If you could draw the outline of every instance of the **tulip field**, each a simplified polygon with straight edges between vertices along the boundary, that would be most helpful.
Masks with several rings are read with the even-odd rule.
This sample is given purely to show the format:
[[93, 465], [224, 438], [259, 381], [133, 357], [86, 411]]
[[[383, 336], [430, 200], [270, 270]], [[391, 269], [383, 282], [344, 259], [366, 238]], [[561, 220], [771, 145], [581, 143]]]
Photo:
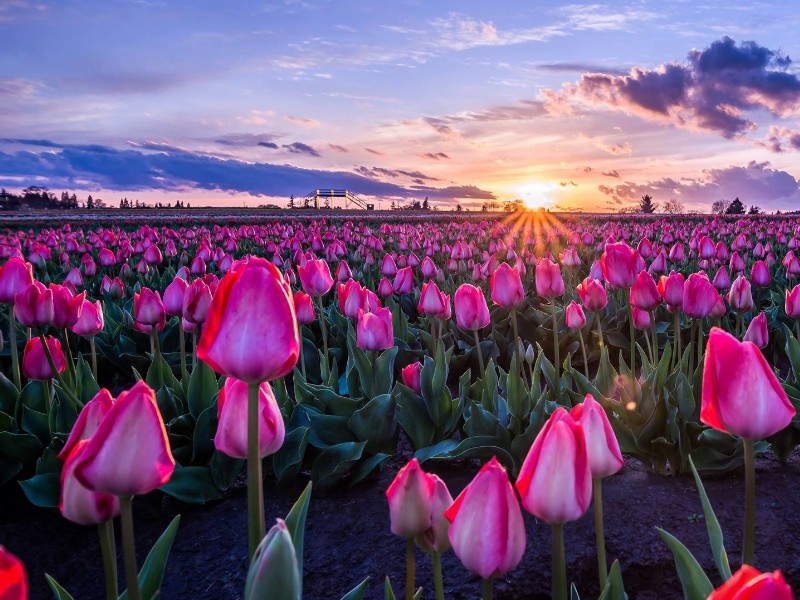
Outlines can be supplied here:
[[588, 598], [787, 599], [800, 587], [800, 546], [795, 533], [800, 506], [800, 418], [800, 218], [551, 214], [543, 211], [508, 215], [333, 212], [223, 213], [175, 217], [164, 213], [102, 211], [94, 222], [41, 217], [0, 223], [0, 600], [94, 598], [324, 599], [399, 598]]

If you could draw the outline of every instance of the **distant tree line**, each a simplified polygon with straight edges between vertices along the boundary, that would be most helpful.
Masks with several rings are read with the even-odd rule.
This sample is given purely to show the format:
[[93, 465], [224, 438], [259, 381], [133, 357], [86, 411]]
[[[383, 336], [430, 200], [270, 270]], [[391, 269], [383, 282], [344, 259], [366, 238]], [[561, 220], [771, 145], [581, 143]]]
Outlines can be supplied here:
[[16, 194], [9, 192], [5, 189], [0, 190], [0, 210], [12, 211], [29, 209], [42, 210], [100, 209], [107, 206], [101, 198], [94, 199], [90, 194], [85, 200], [79, 200], [76, 194], [65, 191], [58, 196], [46, 188], [32, 185], [22, 190], [20, 194]]

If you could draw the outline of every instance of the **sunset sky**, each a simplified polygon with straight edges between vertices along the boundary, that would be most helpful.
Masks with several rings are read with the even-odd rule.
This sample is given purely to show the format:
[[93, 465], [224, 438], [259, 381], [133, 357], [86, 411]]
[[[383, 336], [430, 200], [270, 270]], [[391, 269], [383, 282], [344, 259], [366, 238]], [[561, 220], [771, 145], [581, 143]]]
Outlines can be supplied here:
[[183, 200], [197, 204], [285, 204], [290, 194], [300, 197], [317, 187], [346, 188], [388, 206], [392, 199], [429, 199], [442, 208], [522, 198], [530, 205], [563, 210], [617, 211], [649, 192], [657, 202], [677, 198], [689, 209], [707, 209], [714, 200], [737, 197], [768, 210], [800, 208], [800, 64], [791, 59], [800, 54], [798, 2], [638, 1], [585, 4], [519, 1], [445, 1], [287, 0], [283, 1], [155, 0], [1, 0], [0, 5], [0, 185], [15, 191], [32, 184], [98, 196], [115, 205], [123, 195], [151, 202]]

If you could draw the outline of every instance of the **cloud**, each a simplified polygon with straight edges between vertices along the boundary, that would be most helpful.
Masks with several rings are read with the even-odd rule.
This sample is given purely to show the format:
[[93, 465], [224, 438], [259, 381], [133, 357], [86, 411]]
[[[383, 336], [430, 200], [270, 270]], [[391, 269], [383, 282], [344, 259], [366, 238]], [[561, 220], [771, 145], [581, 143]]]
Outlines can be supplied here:
[[29, 98], [45, 87], [43, 83], [23, 78], [8, 78], [6, 79], [0, 79], [0, 97]]
[[39, 151], [22, 150], [14, 152], [0, 152], [0, 185], [17, 187], [21, 181], [34, 181], [52, 188], [99, 190], [188, 192], [194, 190], [217, 190], [226, 192], [275, 197], [304, 194], [308, 190], [320, 187], [347, 189], [361, 195], [391, 198], [428, 197], [439, 200], [478, 199], [496, 199], [492, 192], [470, 185], [456, 185], [440, 188], [419, 184], [404, 186], [348, 172], [301, 168], [291, 165], [226, 159], [162, 145], [155, 151], [138, 148], [120, 150], [110, 147], [61, 144], [47, 140], [13, 140], [18, 144], [43, 148]]
[[597, 142], [597, 147], [610, 154], [616, 156], [628, 156], [632, 154], [633, 148], [629, 142], [606, 144], [601, 142]]
[[795, 130], [790, 128], [777, 126], [769, 126], [768, 134], [764, 140], [757, 142], [757, 145], [764, 147], [773, 152], [780, 153], [787, 151], [789, 149], [800, 150], [800, 130]]
[[271, 149], [278, 149], [279, 145], [273, 142], [263, 141], [258, 141], [257, 146], [263, 147]]
[[305, 126], [310, 127], [318, 127], [322, 124], [320, 122], [312, 118], [305, 118], [290, 116], [286, 115], [285, 118], [288, 121]]
[[628, 71], [625, 69], [595, 63], [575, 62], [558, 62], [556, 63], [548, 63], [536, 65], [535, 69], [554, 72], [600, 73], [615, 75], [625, 75]]
[[424, 153], [416, 155], [419, 157], [437, 161], [443, 159], [450, 159], [450, 156], [445, 153], [441, 152], [435, 153]]
[[278, 146], [273, 144], [274, 140], [278, 139], [282, 136], [274, 133], [253, 134], [249, 133], [232, 133], [215, 138], [214, 142], [221, 145], [233, 147], [238, 147], [245, 148], [255, 146], [264, 146], [274, 148]]
[[723, 37], [701, 51], [692, 49], [685, 64], [669, 63], [653, 69], [633, 68], [628, 75], [585, 73], [577, 83], [565, 85], [562, 90], [545, 95], [553, 110], [563, 110], [564, 105], [582, 105], [608, 108], [681, 127], [718, 133], [727, 138], [739, 137], [756, 128], [753, 115], [761, 110], [779, 118], [800, 113], [800, 77], [786, 70], [793, 63], [789, 57], [748, 40], [738, 45], [729, 37]]
[[329, 143], [328, 146], [331, 149], [338, 152], [344, 153], [348, 153], [349, 149], [343, 146], [337, 144]]
[[700, 176], [692, 178], [663, 178], [643, 183], [627, 182], [615, 186], [599, 185], [598, 190], [618, 204], [638, 201], [641, 196], [648, 194], [658, 201], [675, 198], [691, 206], [707, 206], [717, 199], [732, 199], [738, 196], [745, 204], [765, 207], [787, 205], [797, 205], [800, 201], [800, 181], [788, 172], [773, 168], [769, 162], [750, 161], [747, 165], [703, 170]]
[[571, 180], [567, 180], [569, 181], [560, 181], [559, 184], [561, 187], [565, 187], [570, 186], [576, 187], [579, 185], [578, 184]]
[[374, 167], [356, 166], [353, 170], [357, 173], [366, 177], [376, 178], [385, 177], [395, 178], [402, 177], [407, 177], [418, 183], [426, 181], [441, 181], [441, 179], [427, 175], [419, 171], [412, 171], [397, 169], [390, 169], [379, 167]]
[[609, 177], [615, 178], [619, 178], [620, 176], [619, 172], [616, 170], [610, 170], [612, 171], [602, 172], [602, 175]]
[[287, 150], [291, 153], [298, 154], [302, 154], [314, 157], [319, 157], [322, 155], [312, 147], [306, 144], [299, 142], [294, 142], [290, 144], [285, 144], [280, 147]]
[[371, 148], [364, 148], [364, 150], [372, 154], [379, 156], [384, 156], [386, 155], [382, 152]]

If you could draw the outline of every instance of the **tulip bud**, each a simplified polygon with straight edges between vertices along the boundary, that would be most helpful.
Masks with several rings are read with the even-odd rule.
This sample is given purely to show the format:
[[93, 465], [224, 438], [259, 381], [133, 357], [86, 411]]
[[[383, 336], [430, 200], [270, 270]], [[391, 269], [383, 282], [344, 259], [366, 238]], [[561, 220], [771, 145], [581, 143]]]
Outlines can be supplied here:
[[794, 600], [794, 596], [790, 587], [779, 570], [769, 573], [762, 573], [751, 566], [745, 564], [724, 583], [710, 594], [707, 600]]
[[790, 290], [786, 288], [785, 309], [786, 315], [793, 319], [800, 320], [800, 284]]
[[394, 344], [392, 316], [390, 309], [386, 307], [377, 310], [373, 313], [366, 313], [359, 308], [357, 327], [357, 346], [364, 350], [375, 351], [391, 348]]
[[[215, 447], [230, 457], [243, 459], [247, 459], [248, 421], [248, 383], [228, 376], [218, 396], [218, 425], [214, 440]], [[271, 387], [266, 381], [259, 385], [258, 407], [259, 423], [259, 456], [263, 458], [277, 452], [283, 444], [285, 435], [284, 421]]]
[[770, 366], [756, 345], [748, 341], [741, 342], [719, 328], [712, 328], [707, 345], [703, 375], [700, 421], [715, 429], [753, 440], [766, 438], [788, 426], [796, 412]]
[[603, 274], [605, 279], [613, 288], [617, 289], [630, 288], [636, 279], [637, 275], [641, 270], [642, 258], [636, 251], [632, 249], [624, 242], [606, 244], [605, 250], [600, 260]]
[[378, 290], [378, 295], [384, 298], [391, 296], [394, 292], [391, 282], [384, 276], [379, 283]]
[[732, 308], [738, 312], [746, 312], [752, 309], [753, 305], [753, 301], [750, 283], [745, 279], [743, 275], [739, 275], [732, 285], [727, 297], [728, 301]]
[[764, 288], [769, 287], [771, 283], [771, 277], [769, 268], [763, 260], [759, 260], [754, 263], [751, 272], [751, 278], [753, 286]]
[[30, 327], [42, 327], [52, 322], [54, 314], [53, 292], [37, 281], [36, 280], [15, 296], [15, 314], [17, 319], [23, 326]]
[[587, 321], [582, 307], [573, 301], [567, 306], [565, 313], [565, 320], [566, 324], [569, 329], [581, 329], [585, 326]]
[[710, 314], [717, 302], [719, 294], [708, 279], [703, 273], [692, 273], [687, 279], [684, 286], [683, 307], [683, 311], [689, 316], [693, 318], [704, 318]]
[[641, 331], [646, 330], [650, 327], [651, 323], [650, 313], [635, 306], [632, 309], [632, 315], [634, 328]]
[[606, 413], [602, 406], [588, 393], [583, 402], [574, 406], [570, 412], [571, 417], [580, 423], [586, 439], [588, 457], [592, 478], [603, 478], [617, 473], [624, 464], [616, 436]]
[[684, 276], [680, 273], [671, 270], [669, 276], [661, 276], [657, 289], [665, 303], [673, 309], [682, 307], [684, 288]]
[[24, 566], [21, 560], [0, 545], [0, 597], [4, 600], [28, 600], [28, 584], [27, 577]]
[[21, 293], [34, 282], [32, 268], [31, 263], [26, 263], [23, 259], [17, 256], [12, 256], [0, 269], [0, 303], [14, 305], [16, 295]]
[[482, 289], [469, 284], [464, 283], [457, 290], [454, 296], [454, 303], [456, 319], [458, 326], [465, 330], [472, 330], [481, 329], [490, 324], [490, 316], [487, 304]]
[[398, 294], [408, 294], [413, 290], [414, 278], [412, 267], [408, 266], [398, 270], [395, 276], [393, 286], [394, 292]]
[[652, 276], [646, 271], [641, 271], [638, 275], [634, 283], [631, 287], [629, 297], [631, 304], [645, 311], [649, 311], [654, 309], [660, 305], [662, 299], [654, 280]]
[[415, 537], [416, 544], [425, 551], [430, 553], [435, 552], [445, 552], [451, 547], [448, 535], [450, 523], [444, 515], [445, 511], [453, 504], [453, 499], [444, 481], [434, 474], [425, 474], [432, 483], [432, 491], [430, 495], [430, 508], [431, 518], [429, 527], [425, 532]]
[[431, 525], [431, 497], [433, 493], [433, 482], [420, 467], [418, 460], [414, 458], [398, 471], [397, 475], [386, 491], [390, 514], [391, 530], [394, 534], [402, 537], [409, 538], [424, 534]]
[[303, 292], [299, 290], [294, 294], [293, 299], [297, 321], [301, 324], [307, 324], [315, 321], [316, 317], [315, 311], [311, 297]]
[[89, 440], [81, 440], [76, 444], [67, 457], [63, 466], [60, 479], [61, 485], [59, 504], [59, 509], [64, 518], [81, 525], [93, 525], [100, 524], [117, 516], [120, 511], [119, 498], [114, 495], [94, 492], [83, 485], [74, 475], [75, 465]]
[[173, 316], [181, 316], [183, 313], [183, 303], [184, 297], [188, 284], [185, 279], [176, 276], [173, 280], [167, 287], [164, 292], [163, 299], [163, 304], [167, 314]]
[[421, 394], [421, 375], [422, 363], [418, 361], [408, 365], [401, 370], [401, 377], [404, 384], [418, 394]]
[[745, 341], [753, 342], [759, 349], [763, 349], [767, 346], [769, 342], [768, 326], [765, 313], [762, 312], [751, 320], [743, 339]]
[[418, 310], [423, 313], [430, 316], [444, 316], [449, 307], [446, 302], [446, 296], [439, 289], [435, 282], [423, 283], [418, 304]]
[[543, 258], [536, 266], [535, 273], [535, 282], [537, 294], [542, 297], [548, 299], [553, 299], [562, 296], [565, 290], [564, 282], [560, 270], [559, 266], [554, 263], [547, 258]]
[[584, 306], [590, 311], [595, 312], [603, 309], [608, 303], [607, 293], [601, 282], [591, 277], [587, 277], [576, 288], [579, 297]]
[[323, 260], [316, 259], [307, 261], [304, 265], [297, 265], [297, 271], [304, 291], [313, 297], [320, 297], [326, 294], [330, 290], [333, 285], [333, 280], [327, 263]]
[[[29, 379], [40, 380], [45, 381], [55, 377], [48, 360], [40, 337], [33, 337], [26, 345], [24, 349], [22, 365], [22, 374]], [[51, 336], [45, 336], [46, 343], [53, 360], [56, 369], [59, 374], [66, 370], [66, 360], [59, 340]]]
[[192, 323], [201, 324], [205, 322], [212, 300], [212, 294], [210, 289], [203, 279], [195, 279], [187, 288], [184, 293], [182, 310], [183, 318]]
[[245, 600], [266, 600], [273, 599], [300, 600], [301, 588], [301, 579], [296, 552], [289, 530], [283, 520], [277, 519], [275, 524], [267, 533], [259, 545], [253, 557], [247, 574], [244, 597]]
[[495, 304], [509, 308], [515, 307], [522, 303], [525, 295], [519, 272], [511, 267], [506, 263], [502, 263], [493, 271], [490, 279], [491, 299]]

